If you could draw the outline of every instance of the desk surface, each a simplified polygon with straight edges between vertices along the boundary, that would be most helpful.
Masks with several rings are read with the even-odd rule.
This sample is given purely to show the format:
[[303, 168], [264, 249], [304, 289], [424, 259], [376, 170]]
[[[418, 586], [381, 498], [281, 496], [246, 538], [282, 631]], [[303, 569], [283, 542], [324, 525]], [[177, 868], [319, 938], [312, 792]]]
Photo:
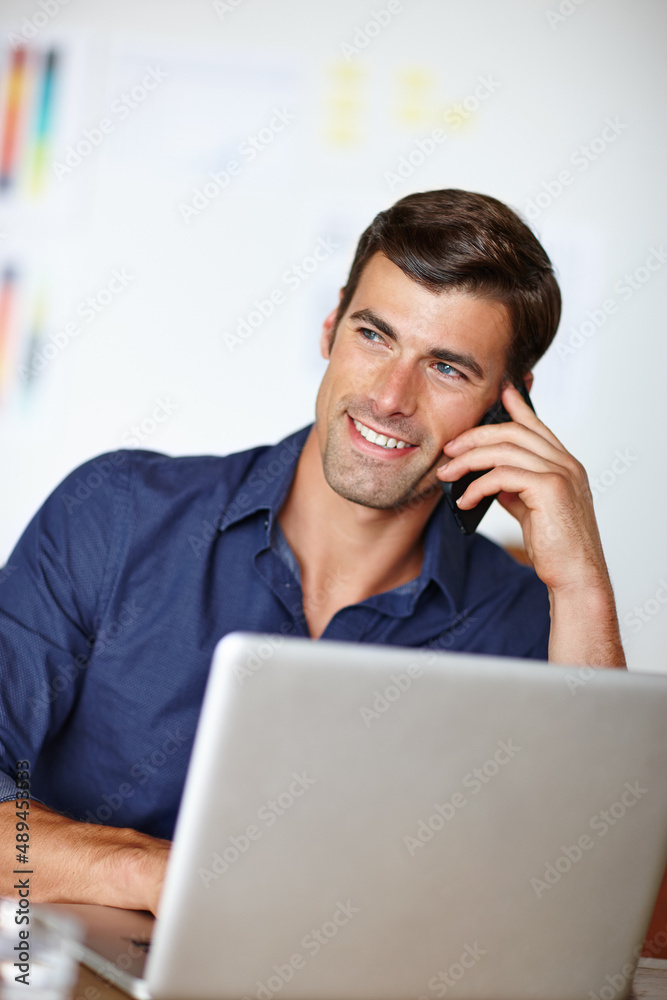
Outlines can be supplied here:
[[[667, 961], [647, 959], [641, 959], [633, 983], [633, 989], [630, 997], [636, 1000], [667, 1000]], [[128, 1000], [127, 995], [91, 971], [81, 966], [77, 986], [72, 996], [72, 1000]]]

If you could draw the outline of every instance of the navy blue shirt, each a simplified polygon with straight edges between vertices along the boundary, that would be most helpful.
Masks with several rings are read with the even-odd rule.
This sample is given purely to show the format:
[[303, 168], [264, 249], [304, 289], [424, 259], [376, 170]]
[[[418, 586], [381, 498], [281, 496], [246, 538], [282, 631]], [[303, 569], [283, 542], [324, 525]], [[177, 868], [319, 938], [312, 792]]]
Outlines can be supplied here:
[[[294, 476], [297, 460], [310, 428], [306, 427], [279, 443], [223, 457], [172, 457], [145, 451], [117, 451], [85, 463], [60, 484], [28, 525], [0, 577], [0, 802], [15, 796], [16, 761], [30, 761], [34, 797], [72, 818], [134, 828], [156, 836], [171, 838], [214, 646], [227, 632], [238, 630], [307, 637], [298, 564], [276, 520]], [[546, 659], [549, 629], [548, 593], [535, 574], [482, 535], [462, 537], [448, 509], [441, 502], [427, 523], [423, 567], [416, 579], [336, 612], [321, 638]], [[333, 573], [327, 587], [338, 585]]]

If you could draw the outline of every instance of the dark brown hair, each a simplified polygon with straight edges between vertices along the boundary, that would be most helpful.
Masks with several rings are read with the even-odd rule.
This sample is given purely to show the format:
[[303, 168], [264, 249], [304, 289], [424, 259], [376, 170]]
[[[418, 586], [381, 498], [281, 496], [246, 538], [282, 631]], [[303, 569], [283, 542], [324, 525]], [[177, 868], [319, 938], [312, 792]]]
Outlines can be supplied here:
[[378, 215], [361, 236], [337, 313], [331, 342], [356, 290], [363, 268], [375, 253], [382, 253], [412, 279], [434, 293], [446, 288], [456, 289], [506, 304], [513, 332], [506, 365], [506, 376], [513, 382], [519, 381], [545, 352], [555, 336], [561, 313], [561, 295], [549, 258], [534, 234], [515, 212], [493, 197], [456, 189], [446, 189], [409, 195]]

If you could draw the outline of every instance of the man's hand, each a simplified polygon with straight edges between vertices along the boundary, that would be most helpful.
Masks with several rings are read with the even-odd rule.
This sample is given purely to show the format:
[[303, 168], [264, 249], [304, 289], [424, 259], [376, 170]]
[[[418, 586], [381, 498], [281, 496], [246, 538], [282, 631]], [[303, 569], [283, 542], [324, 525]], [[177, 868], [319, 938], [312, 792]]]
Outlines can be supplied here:
[[616, 666], [625, 666], [612, 591], [593, 508], [593, 502], [585, 470], [532, 411], [513, 386], [508, 386], [500, 397], [513, 422], [473, 427], [446, 444], [443, 450], [450, 461], [436, 473], [442, 481], [455, 481], [470, 471], [491, 470], [470, 485], [457, 503], [461, 509], [472, 509], [483, 497], [498, 494], [499, 501], [521, 524], [526, 550], [540, 578], [549, 590], [552, 623], [548, 658], [559, 663]]
[[[133, 830], [102, 826], [70, 820], [35, 802], [30, 803], [30, 867], [34, 873], [31, 877], [31, 898], [36, 902], [98, 903], [124, 908], [146, 910], [156, 913], [171, 845], [169, 841], [151, 837]], [[17, 894], [13, 886], [19, 876], [10, 874], [16, 866], [13, 859], [15, 812], [15, 800], [0, 804], [0, 842], [2, 849], [0, 872], [0, 894], [11, 898]]]

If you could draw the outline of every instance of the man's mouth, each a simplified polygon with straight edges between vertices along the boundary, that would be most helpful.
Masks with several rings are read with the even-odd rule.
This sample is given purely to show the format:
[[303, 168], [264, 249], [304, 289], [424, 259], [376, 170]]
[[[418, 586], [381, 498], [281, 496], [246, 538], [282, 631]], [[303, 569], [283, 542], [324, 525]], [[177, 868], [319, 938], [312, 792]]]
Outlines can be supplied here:
[[376, 432], [371, 428], [365, 425], [358, 420], [352, 418], [355, 427], [361, 436], [366, 440], [373, 444], [377, 445], [388, 450], [395, 449], [400, 449], [416, 447], [409, 442], [395, 437]]

